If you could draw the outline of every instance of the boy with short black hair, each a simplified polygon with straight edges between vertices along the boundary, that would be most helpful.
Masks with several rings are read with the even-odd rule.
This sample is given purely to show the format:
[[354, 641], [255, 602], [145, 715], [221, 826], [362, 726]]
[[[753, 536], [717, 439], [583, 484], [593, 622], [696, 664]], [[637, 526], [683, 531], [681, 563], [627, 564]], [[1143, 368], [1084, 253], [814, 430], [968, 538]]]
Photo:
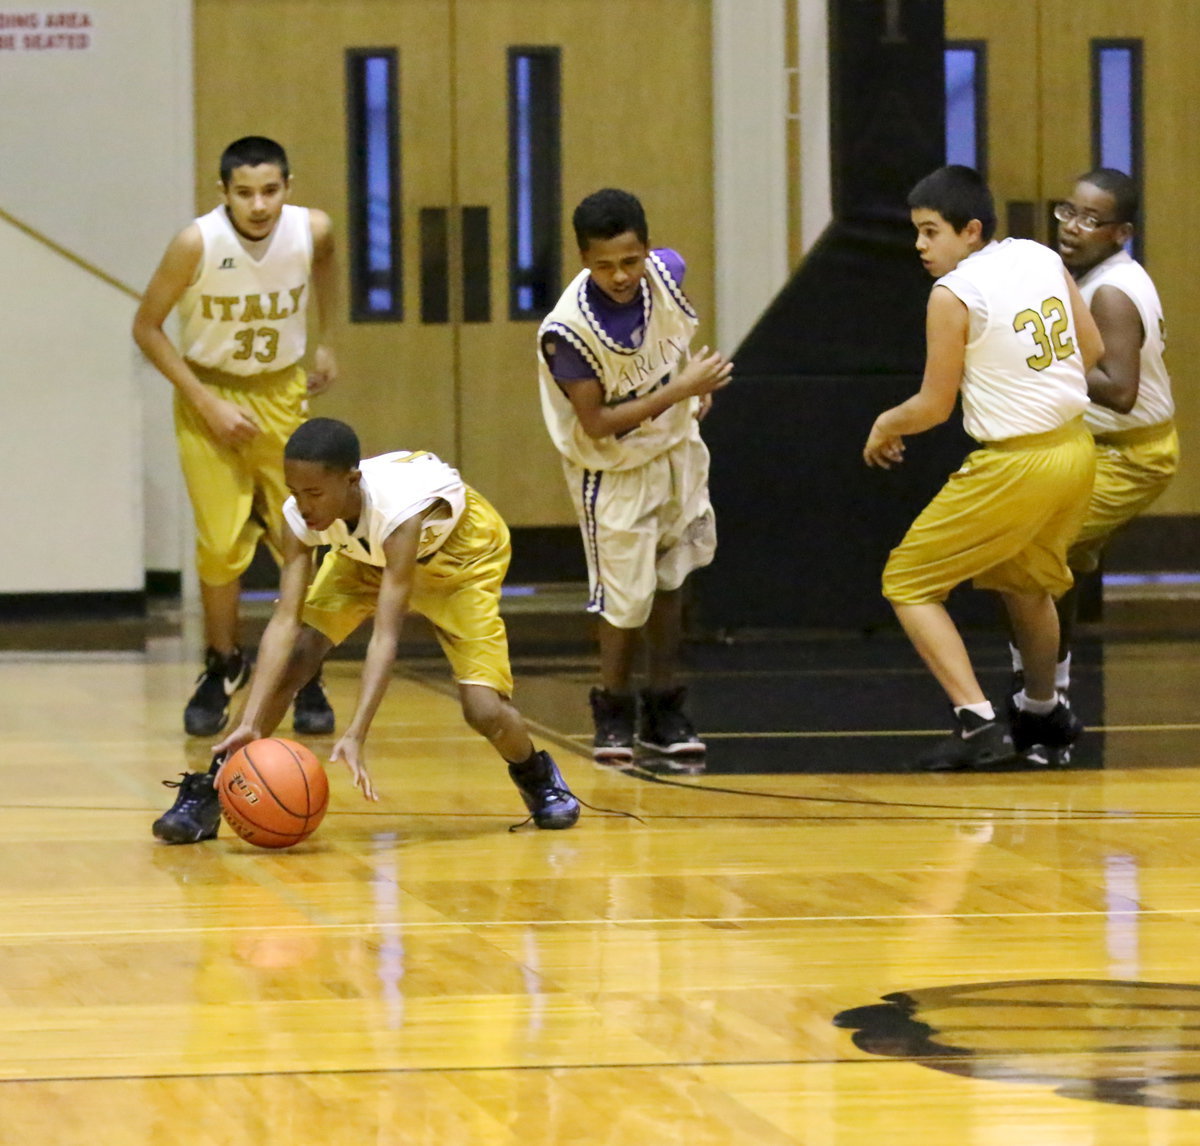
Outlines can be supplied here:
[[[513, 689], [505, 628], [499, 612], [500, 590], [511, 554], [508, 529], [495, 510], [450, 467], [430, 453], [400, 451], [359, 461], [359, 442], [351, 427], [333, 419], [314, 419], [299, 427], [286, 444], [285, 471], [290, 496], [282, 509], [287, 523], [279, 600], [264, 634], [247, 701], [237, 728], [215, 747], [216, 757], [209, 772], [185, 774], [174, 806], [154, 823], [154, 834], [169, 843], [196, 843], [216, 835], [220, 812], [213, 781], [224, 755], [273, 732], [297, 689], [318, 670], [325, 656], [369, 617], [374, 617], [355, 713], [330, 754], [344, 762], [365, 798], [377, 799], [365, 760], [365, 739], [390, 679], [404, 617], [411, 610], [429, 618], [454, 673], [465, 720], [508, 761], [508, 771], [538, 828], [567, 829], [577, 821], [580, 807], [548, 752], [534, 750], [521, 715], [509, 700]], [[313, 551], [320, 546], [330, 547], [310, 587]]]
[[[926, 367], [919, 393], [877, 417], [863, 451], [867, 464], [888, 468], [903, 461], [904, 438], [946, 421], [961, 389], [965, 430], [981, 444], [921, 513], [887, 561], [882, 588], [919, 654], [946, 692], [954, 711], [955, 730], [917, 764], [925, 770], [956, 770], [1002, 762], [1035, 744], [1068, 745], [1083, 727], [1054, 691], [1054, 669], [1059, 629], [1053, 601], [1073, 583], [1065, 553], [1085, 514], [1095, 466], [1093, 449], [1081, 416], [1088, 403], [1085, 373], [1104, 353], [1101, 338], [1058, 254], [1028, 240], [993, 241], [995, 214], [990, 194], [975, 170], [952, 164], [920, 180], [908, 197], [922, 263], [936, 280], [928, 305]], [[1010, 735], [979, 686], [962, 639], [943, 603], [952, 588], [966, 580], [1001, 593], [1027, 667], [1023, 690], [1010, 700]]]
[[[682, 288], [686, 264], [675, 250], [651, 248], [643, 205], [631, 193], [609, 187], [586, 197], [575, 209], [573, 222], [583, 267], [538, 330], [539, 377], [543, 414], [551, 437], [559, 452], [583, 537], [591, 584], [588, 610], [599, 615], [600, 685], [589, 694], [595, 726], [593, 754], [598, 763], [631, 763], [635, 745], [672, 757], [701, 757], [705, 748], [684, 711], [685, 690], [674, 682], [682, 627], [682, 586], [688, 574], [712, 561], [717, 538], [708, 489], [709, 455], [697, 425], [710, 406], [712, 393], [729, 383], [733, 363], [706, 348], [693, 358], [687, 351], [698, 320]], [[647, 648], [648, 687], [635, 699], [630, 686], [634, 655], [642, 638]]]
[[[249, 135], [230, 144], [220, 158], [221, 204], [185, 228], [171, 241], [147, 288], [133, 323], [133, 335], [142, 351], [175, 388], [175, 426], [181, 463], [197, 527], [196, 557], [206, 641], [205, 665], [183, 715], [186, 732], [198, 736], [213, 736], [226, 724], [230, 699], [249, 677], [249, 659], [239, 644], [240, 579], [263, 537], [278, 561], [282, 535], [283, 445], [306, 415], [308, 397], [325, 391], [336, 378], [337, 366], [330, 347], [320, 343], [314, 351], [314, 369], [306, 373], [301, 364], [306, 349], [309, 290], [316, 294], [319, 332], [332, 324], [336, 298], [333, 235], [329, 218], [323, 212], [287, 204], [292, 179], [285, 150], [272, 139]], [[335, 718], [316, 677], [296, 697], [295, 727], [298, 732], [316, 734], [332, 731]], [[176, 305], [182, 318], [181, 347], [177, 350], [162, 328]]]

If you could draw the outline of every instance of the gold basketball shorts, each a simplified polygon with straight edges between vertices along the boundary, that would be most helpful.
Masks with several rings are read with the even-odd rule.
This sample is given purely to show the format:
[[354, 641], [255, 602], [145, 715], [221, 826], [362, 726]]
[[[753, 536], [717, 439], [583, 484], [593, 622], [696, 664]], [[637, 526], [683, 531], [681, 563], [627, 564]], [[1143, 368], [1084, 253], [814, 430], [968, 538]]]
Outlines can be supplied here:
[[589, 471], [564, 459], [564, 470], [582, 533], [589, 572], [589, 612], [597, 613], [616, 628], [637, 629], [647, 622], [656, 592], [677, 590], [692, 571], [712, 562], [716, 547], [715, 519], [708, 493], [709, 453], [699, 437], [686, 439], [645, 464], [629, 470]]
[[283, 445], [306, 417], [306, 372], [300, 365], [243, 378], [189, 364], [199, 380], [221, 397], [242, 406], [262, 431], [248, 444], [233, 449], [215, 442], [201, 414], [177, 393], [174, 404], [174, 420], [180, 460], [195, 519], [197, 569], [201, 582], [215, 586], [227, 584], [240, 576], [251, 563], [259, 539], [264, 537], [278, 562], [284, 525], [282, 507], [288, 496], [283, 473]]
[[1098, 567], [1102, 551], [1114, 534], [1153, 503], [1170, 483], [1177, 469], [1179, 458], [1178, 436], [1173, 421], [1096, 435], [1096, 477], [1085, 520], [1068, 553], [1068, 564], [1076, 572], [1091, 572]]
[[955, 586], [971, 578], [977, 588], [1016, 593], [1048, 592], [1057, 598], [1074, 583], [1065, 556], [1086, 512], [1095, 466], [1095, 449], [1080, 417], [1056, 430], [987, 444], [972, 452], [915, 521], [890, 556], [883, 575], [883, 595], [895, 605], [942, 602]]
[[[480, 494], [467, 487], [465, 512], [445, 542], [433, 555], [417, 562], [409, 608], [430, 620], [457, 683], [486, 685], [506, 697], [511, 696], [513, 687], [506, 631], [500, 612], [501, 587], [511, 558], [510, 532], [500, 515]], [[336, 645], [347, 639], [375, 611], [384, 569], [330, 551], [326, 554], [307, 594], [301, 621], [324, 635]]]

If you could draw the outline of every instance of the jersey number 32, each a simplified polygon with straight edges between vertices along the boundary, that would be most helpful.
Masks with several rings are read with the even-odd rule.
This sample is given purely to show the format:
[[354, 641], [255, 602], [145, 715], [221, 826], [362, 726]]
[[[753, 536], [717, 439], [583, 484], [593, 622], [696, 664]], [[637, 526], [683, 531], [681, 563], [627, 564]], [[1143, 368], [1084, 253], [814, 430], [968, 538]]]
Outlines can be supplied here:
[[1075, 350], [1074, 342], [1067, 334], [1069, 323], [1067, 307], [1060, 298], [1052, 296], [1041, 302], [1040, 312], [1028, 307], [1016, 315], [1013, 321], [1013, 329], [1019, 333], [1029, 330], [1039, 351], [1026, 359], [1027, 364], [1036, 371], [1046, 370], [1055, 359], [1062, 360], [1071, 356]]

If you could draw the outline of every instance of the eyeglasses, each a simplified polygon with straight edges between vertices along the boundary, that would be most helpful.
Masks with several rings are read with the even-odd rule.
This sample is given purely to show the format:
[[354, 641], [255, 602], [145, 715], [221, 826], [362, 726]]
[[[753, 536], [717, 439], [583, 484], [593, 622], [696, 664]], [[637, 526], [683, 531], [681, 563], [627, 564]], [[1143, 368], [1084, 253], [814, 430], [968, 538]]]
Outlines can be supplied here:
[[1068, 202], [1063, 201], [1056, 204], [1053, 211], [1055, 218], [1061, 222], [1074, 222], [1081, 232], [1090, 233], [1099, 227], [1121, 222], [1121, 220], [1100, 220], [1090, 215], [1079, 212], [1073, 205]]

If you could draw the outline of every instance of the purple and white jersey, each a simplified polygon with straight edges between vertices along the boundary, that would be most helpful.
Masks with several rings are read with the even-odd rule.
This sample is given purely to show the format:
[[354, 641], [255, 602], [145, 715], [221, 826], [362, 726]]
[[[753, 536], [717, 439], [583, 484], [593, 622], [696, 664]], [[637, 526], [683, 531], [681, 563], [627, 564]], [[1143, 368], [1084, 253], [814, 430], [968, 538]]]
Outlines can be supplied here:
[[685, 263], [674, 250], [650, 251], [638, 298], [627, 304], [616, 304], [595, 286], [586, 268], [572, 281], [538, 331], [539, 376], [543, 414], [554, 444], [565, 458], [589, 470], [620, 470], [637, 468], [699, 432], [695, 416], [700, 400], [696, 398], [684, 400], [622, 435], [592, 440], [584, 431], [563, 388], [583, 379], [598, 379], [608, 406], [644, 396], [667, 382], [685, 354], [697, 324], [696, 314], [679, 285]]
[[[605, 294], [589, 276], [586, 287], [588, 305], [607, 335], [620, 344], [631, 349], [639, 349], [644, 338], [646, 322], [645, 315], [646, 290], [629, 303], [618, 303]], [[552, 375], [561, 383], [596, 378], [597, 373], [590, 363], [569, 341], [550, 330], [543, 336], [542, 349], [550, 364]], [[676, 285], [682, 288], [687, 265], [677, 251], [663, 248], [654, 250]]]

